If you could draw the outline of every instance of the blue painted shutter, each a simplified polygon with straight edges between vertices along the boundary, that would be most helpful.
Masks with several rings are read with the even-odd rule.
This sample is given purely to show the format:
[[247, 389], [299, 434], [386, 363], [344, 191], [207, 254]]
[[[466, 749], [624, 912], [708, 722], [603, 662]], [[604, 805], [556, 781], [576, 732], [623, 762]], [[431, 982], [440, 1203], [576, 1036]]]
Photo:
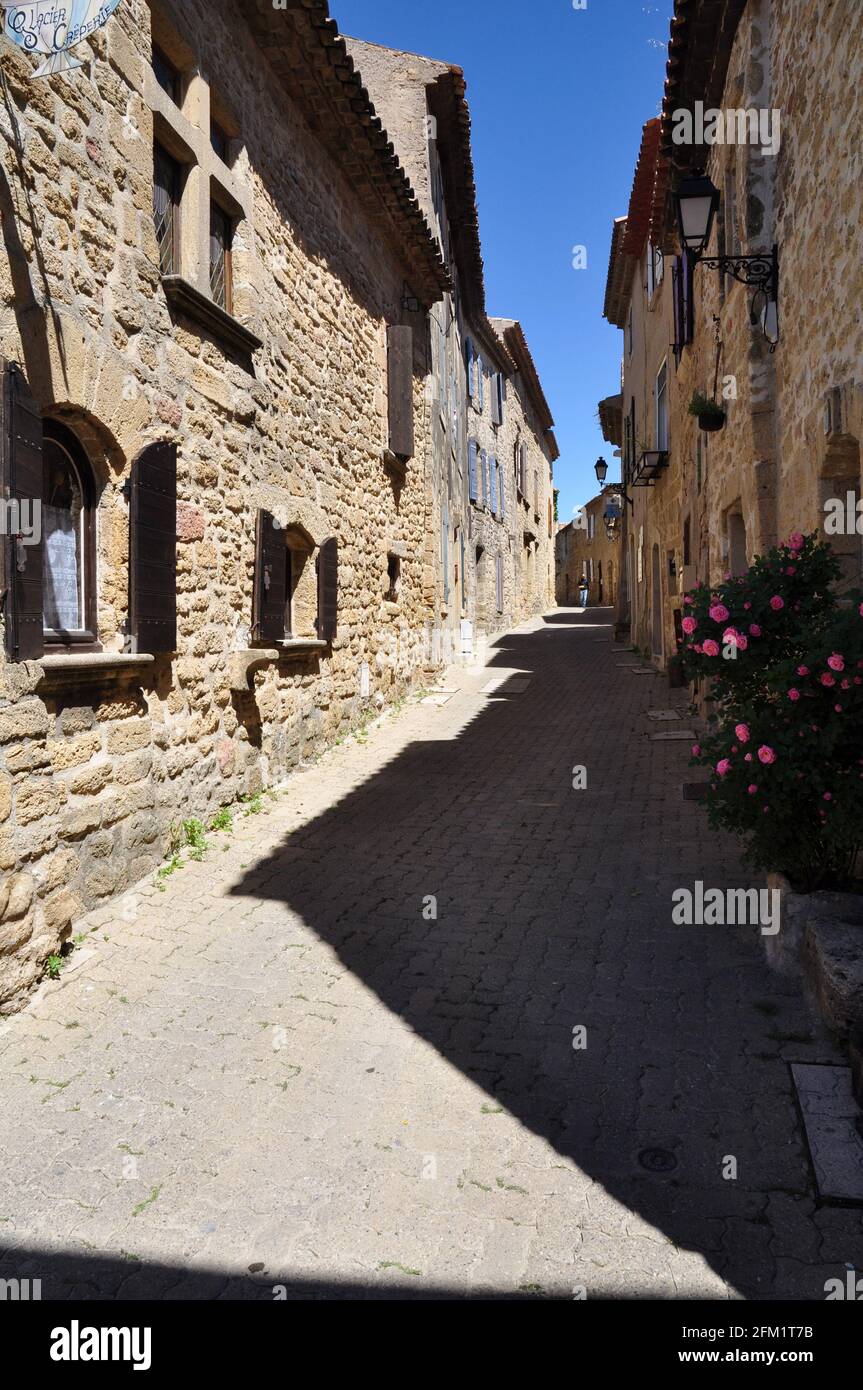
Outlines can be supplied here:
[[492, 455], [489, 460], [490, 486], [491, 510], [493, 514], [497, 514], [497, 459]]
[[477, 440], [471, 439], [468, 446], [469, 462], [469, 497], [472, 502], [476, 502], [478, 498], [477, 457]]
[[482, 412], [484, 408], [484, 369], [482, 356], [477, 354], [477, 378], [478, 400], [479, 410]]
[[499, 484], [500, 506], [500, 516], [502, 520], [505, 519], [506, 514], [505, 491], [505, 471], [499, 464]]
[[480, 465], [482, 492], [481, 500], [483, 505], [487, 505], [489, 492], [488, 483], [488, 460], [487, 451], [483, 448], [480, 455]]
[[467, 392], [469, 401], [473, 403], [474, 397], [474, 348], [472, 340], [469, 336], [466, 340], [465, 350], [467, 381]]

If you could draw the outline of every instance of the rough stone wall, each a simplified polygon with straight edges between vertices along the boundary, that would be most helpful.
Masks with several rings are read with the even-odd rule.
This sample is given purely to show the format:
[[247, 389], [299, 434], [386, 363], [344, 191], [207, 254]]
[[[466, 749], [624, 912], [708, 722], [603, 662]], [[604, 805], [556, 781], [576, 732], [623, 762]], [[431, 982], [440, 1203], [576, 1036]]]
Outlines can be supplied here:
[[[860, 453], [863, 429], [863, 195], [860, 124], [863, 101], [863, 5], [842, 0], [827, 4], [809, 0], [790, 6], [774, 2], [770, 7], [772, 105], [782, 111], [782, 140], [774, 171], [775, 238], [780, 248], [780, 342], [775, 355], [778, 407], [777, 531], [780, 539], [795, 529], [810, 530], [823, 523], [822, 500], [836, 489], [819, 487], [819, 478], [855, 477], [857, 499], [861, 496]], [[840, 395], [841, 427], [829, 435], [824, 431], [827, 396], [835, 390]]]
[[[754, 254], [778, 245], [780, 254], [779, 341], [774, 353], [749, 315], [751, 290], [702, 266], [695, 271], [696, 338], [681, 360], [671, 438], [683, 441], [684, 481], [679, 522], [670, 514], [668, 540], [690, 521], [695, 577], [715, 582], [741, 561], [734, 555], [733, 528], [743, 523], [746, 563], [797, 528], [808, 531], [823, 525], [823, 501], [828, 494], [844, 496], [846, 481], [860, 496], [860, 441], [863, 436], [863, 350], [861, 230], [863, 203], [856, 150], [863, 85], [863, 6], [838, 2], [825, 5], [809, 0], [788, 7], [773, 0], [750, 0], [735, 38], [720, 108], [779, 110], [781, 138], [776, 156], [749, 145], [715, 145], [709, 152], [708, 173], [723, 195], [711, 252]], [[702, 435], [686, 410], [692, 392], [713, 393], [718, 325], [720, 345], [719, 390], [728, 420], [721, 432]], [[829, 432], [824, 428], [828, 398], [839, 411], [839, 427]], [[859, 543], [854, 558], [858, 583], [861, 576]]]
[[[656, 448], [656, 377], [665, 358], [667, 362], [669, 437], [669, 464], [652, 486], [629, 486], [633, 507], [628, 508], [620, 561], [628, 565], [631, 642], [662, 665], [674, 651], [674, 610], [680, 603], [678, 579], [670, 574], [669, 551], [673, 554], [676, 576], [680, 573], [681, 554], [680, 499], [687, 466], [688, 431], [682, 425], [687, 404], [681, 405], [683, 392], [670, 347], [674, 337], [671, 264], [667, 261], [663, 278], [649, 299], [647, 292], [647, 252], [643, 253], [631, 281], [632, 353], [628, 349], [628, 337], [624, 333], [623, 383], [623, 412], [625, 417], [634, 398], [636, 414], [636, 465], [643, 449]], [[659, 624], [654, 626], [654, 610], [659, 609]], [[654, 567], [654, 550], [658, 557], [658, 573]]]
[[[448, 294], [430, 309], [427, 322], [428, 354], [426, 389], [426, 526], [424, 542], [424, 596], [428, 611], [430, 654], [445, 662], [459, 659], [461, 652], [460, 623], [469, 613], [468, 604], [462, 605], [461, 540], [467, 525], [466, 437], [468, 405], [465, 366], [465, 329], [455, 294]], [[454, 259], [446, 209], [434, 195], [440, 159], [436, 124], [429, 118], [427, 88], [446, 70], [448, 64], [349, 38], [347, 45], [438, 241], [456, 286], [459, 274]]]
[[[386, 437], [386, 322], [399, 322], [407, 272], [242, 29], [227, 0], [184, 0], [178, 23], [211, 87], [237, 120], [242, 148], [233, 172], [249, 206], [235, 239], [236, 312], [265, 340], [252, 373], [193, 323], [172, 322], [161, 286], [152, 214], [152, 144], [149, 8], [142, 0], [128, 0], [90, 42], [90, 71], [33, 83], [31, 61], [4, 46], [7, 94], [0, 108], [3, 167], [0, 189], [7, 256], [0, 258], [0, 352], [20, 362], [45, 414], [63, 419], [83, 442], [98, 482], [99, 635], [105, 651], [122, 651], [128, 607], [128, 508], [122, 489], [137, 453], [156, 438], [176, 441], [179, 450], [178, 653], [135, 678], [47, 678], [40, 664], [0, 665], [0, 1012], [18, 1008], [75, 917], [133, 885], [163, 858], [181, 817], [200, 816], [281, 779], [363, 714], [403, 690], [426, 655], [423, 581], [426, 342], [415, 333], [416, 453], [399, 488], [381, 466]], [[230, 653], [247, 647], [251, 617], [255, 510], [261, 506], [304, 528], [317, 544], [334, 535], [340, 546], [339, 632], [330, 653], [285, 658], [262, 669], [246, 694], [231, 688]], [[402, 556], [399, 601], [387, 602], [387, 554]], [[370, 667], [370, 702], [360, 698], [360, 666]]]

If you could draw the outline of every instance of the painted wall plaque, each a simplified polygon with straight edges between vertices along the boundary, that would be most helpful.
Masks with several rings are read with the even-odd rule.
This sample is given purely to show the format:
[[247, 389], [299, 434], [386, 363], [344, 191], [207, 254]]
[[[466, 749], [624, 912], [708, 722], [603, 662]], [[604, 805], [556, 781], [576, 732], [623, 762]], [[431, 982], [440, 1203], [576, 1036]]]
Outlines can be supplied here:
[[82, 61], [72, 56], [69, 51], [105, 24], [119, 4], [121, 0], [22, 0], [1, 0], [5, 32], [9, 39], [26, 52], [47, 55], [46, 59], [32, 76], [39, 77], [70, 71], [83, 66]]

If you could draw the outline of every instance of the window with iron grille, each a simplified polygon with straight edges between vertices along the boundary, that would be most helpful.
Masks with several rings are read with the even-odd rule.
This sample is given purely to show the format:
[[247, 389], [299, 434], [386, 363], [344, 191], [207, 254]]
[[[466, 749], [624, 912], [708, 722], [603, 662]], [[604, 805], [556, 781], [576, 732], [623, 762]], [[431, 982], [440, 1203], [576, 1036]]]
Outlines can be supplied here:
[[153, 197], [154, 219], [162, 275], [178, 274], [180, 270], [180, 218], [179, 214], [181, 175], [181, 166], [158, 142], [154, 147], [154, 190]]
[[210, 286], [214, 302], [228, 313], [232, 313], [232, 219], [215, 201], [211, 206], [210, 233]]

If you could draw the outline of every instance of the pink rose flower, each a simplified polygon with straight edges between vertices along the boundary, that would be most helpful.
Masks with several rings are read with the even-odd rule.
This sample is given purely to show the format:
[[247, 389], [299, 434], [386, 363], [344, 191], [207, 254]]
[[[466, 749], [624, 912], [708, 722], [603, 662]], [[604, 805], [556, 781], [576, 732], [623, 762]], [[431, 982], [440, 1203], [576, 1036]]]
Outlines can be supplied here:
[[799, 532], [793, 532], [789, 538], [788, 544], [788, 548], [793, 551], [797, 551], [803, 548], [804, 542], [804, 536]]
[[800, 699], [800, 692], [795, 688], [791, 688], [788, 692], [788, 698], [793, 701], [796, 701]]
[[719, 603], [714, 603], [709, 610], [709, 615], [712, 620], [718, 623], [725, 622], [729, 616], [729, 612], [723, 604]]
[[716, 657], [719, 653], [719, 645], [712, 639], [707, 639], [703, 644], [702, 649], [704, 654], [710, 657]]
[[840, 686], [841, 690], [847, 690], [850, 688], [850, 684], [847, 678], [846, 678], [841, 681]]
[[694, 617], [688, 616], [682, 619], [682, 630], [688, 635], [692, 634], [696, 629], [697, 623]]
[[844, 657], [840, 654], [834, 652], [827, 660], [828, 665], [833, 671], [841, 672], [845, 666]]
[[758, 757], [761, 762], [766, 765], [773, 764], [776, 760], [776, 753], [769, 745], [762, 745], [758, 750]]
[[828, 801], [828, 802], [832, 800], [832, 794], [829, 792], [825, 792], [823, 795], [823, 800]]
[[834, 707], [835, 712], [839, 713], [843, 713], [842, 707], [840, 704], [836, 704]]
[[792, 566], [787, 566], [784, 573], [788, 576], [793, 576], [796, 572], [796, 567]]
[[723, 777], [730, 771], [731, 767], [730, 759], [721, 759], [716, 765], [716, 771], [719, 776]]
[[749, 795], [753, 795], [756, 794], [758, 789], [756, 784], [750, 784], [747, 790]]
[[752, 762], [753, 756], [751, 752], [744, 755], [744, 760], [747, 762]]
[[741, 743], [748, 743], [750, 736], [750, 731], [747, 724], [740, 722], [735, 727], [735, 735]]
[[692, 605], [692, 597], [689, 595], [685, 595], [683, 599], [684, 605]]
[[749, 634], [753, 637], [760, 637], [762, 631], [759, 625], [755, 623], [749, 625]]
[[750, 610], [751, 608], [751, 604], [748, 600], [747, 602], [745, 602], [743, 606], [746, 611]]
[[827, 672], [824, 672], [820, 678], [820, 683], [827, 688], [835, 686], [835, 678]]
[[804, 665], [800, 665], [797, 669], [797, 674], [803, 677], [808, 676], [810, 672], [808, 667]]
[[691, 751], [693, 757], [698, 757], [701, 753], [700, 745], [696, 743], [692, 747]]
[[770, 600], [770, 607], [775, 611], [779, 611], [783, 609], [785, 605], [784, 600], [780, 595], [774, 595]]
[[739, 650], [744, 651], [748, 649], [748, 639], [745, 635], [738, 633], [736, 637], [736, 645]]

